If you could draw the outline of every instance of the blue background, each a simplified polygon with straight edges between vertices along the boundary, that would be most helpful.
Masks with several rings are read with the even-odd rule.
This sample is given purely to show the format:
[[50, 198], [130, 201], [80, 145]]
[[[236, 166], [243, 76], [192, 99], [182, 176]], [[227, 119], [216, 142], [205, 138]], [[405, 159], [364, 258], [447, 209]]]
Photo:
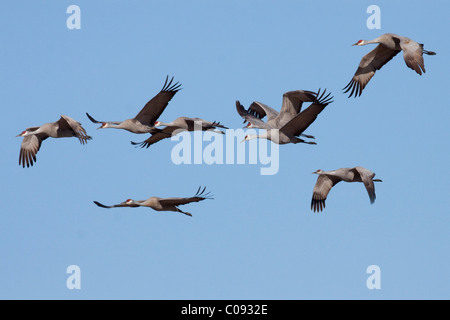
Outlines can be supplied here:
[[[449, 246], [449, 110], [447, 102], [450, 46], [448, 40], [450, 4], [446, 1], [164, 1], [1, 1], [0, 6], [0, 89], [2, 100], [1, 214], [0, 233], [0, 299], [418, 299], [450, 299]], [[306, 133], [316, 135], [317, 146], [301, 144], [280, 146], [280, 172], [273, 176], [260, 176], [260, 165], [173, 165], [170, 156], [175, 143], [167, 139], [146, 150], [131, 147], [130, 140], [141, 141], [146, 137], [119, 130], [100, 130], [86, 118], [85, 111], [102, 120], [122, 120], [134, 117], [147, 101], [159, 91], [167, 74], [183, 84], [183, 88], [172, 100], [160, 120], [168, 122], [182, 115], [219, 121], [230, 128], [242, 128], [242, 120], [235, 111], [236, 99], [247, 106], [256, 99], [279, 110], [283, 93], [290, 90], [328, 88], [336, 97]], [[439, 55], [425, 57], [426, 74], [420, 77], [405, 66], [401, 53], [375, 75], [360, 98], [348, 99], [341, 89], [350, 81], [362, 56], [375, 47], [351, 47], [359, 39], [372, 39], [387, 31], [410, 37]], [[94, 139], [82, 147], [76, 139], [49, 139], [44, 142], [35, 167], [26, 170], [17, 165], [21, 138], [13, 138], [26, 128], [57, 120], [62, 113], [79, 120]], [[377, 185], [377, 202], [372, 206], [362, 184], [340, 184], [331, 190], [325, 211], [317, 215], [310, 211], [311, 193], [317, 177], [310, 172], [361, 165], [375, 172], [384, 182]], [[206, 185], [216, 199], [182, 207], [193, 214], [192, 218], [176, 213], [159, 213], [146, 208], [105, 210], [94, 206], [93, 199], [108, 204], [153, 196], [191, 196], [200, 185]], [[368, 30], [366, 8], [373, 3], [381, 7], [381, 30]], [[66, 29], [67, 9], [72, 3], [81, 7], [81, 30]], [[381, 266], [381, 290], [368, 290], [366, 268], [373, 264]], [[67, 266], [78, 265], [81, 269], [81, 290], [67, 290]]]

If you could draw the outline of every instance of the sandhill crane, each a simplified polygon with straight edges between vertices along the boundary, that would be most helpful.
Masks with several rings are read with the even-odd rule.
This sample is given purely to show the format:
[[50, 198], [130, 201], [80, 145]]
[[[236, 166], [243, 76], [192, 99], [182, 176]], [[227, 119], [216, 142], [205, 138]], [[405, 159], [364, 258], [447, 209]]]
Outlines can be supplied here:
[[371, 204], [373, 204], [376, 198], [374, 182], [383, 182], [379, 179], [373, 179], [376, 174], [369, 170], [358, 166], [353, 168], [343, 168], [332, 171], [324, 171], [320, 169], [312, 173], [319, 175], [316, 183], [314, 187], [311, 205], [311, 210], [319, 212], [325, 208], [325, 200], [332, 187], [341, 181], [350, 182], [363, 182], [365, 186], [369, 196]]
[[317, 144], [314, 142], [307, 142], [302, 139], [298, 138], [315, 120], [320, 112], [329, 104], [332, 103], [333, 97], [330, 97], [330, 92], [325, 97], [326, 90], [321, 95], [316, 97], [314, 102], [308, 108], [301, 112], [279, 129], [274, 129], [268, 130], [262, 134], [250, 135], [245, 136], [243, 141], [247, 141], [252, 139], [259, 138], [267, 139], [278, 144], [298, 143]]
[[[297, 115], [300, 113], [303, 102], [315, 102], [318, 93], [302, 90], [297, 90], [295, 91], [290, 91], [283, 94], [283, 103], [280, 112], [278, 112], [272, 108], [260, 102], [253, 102], [247, 110], [241, 105], [239, 101], [236, 101], [236, 108], [239, 115], [246, 121], [248, 121], [246, 128], [256, 128], [269, 130], [274, 129], [280, 129]], [[313, 136], [301, 134], [301, 136], [314, 139]], [[262, 119], [267, 116], [267, 122], [262, 121]]]
[[173, 134], [177, 134], [183, 131], [210, 131], [221, 134], [224, 134], [221, 130], [214, 130], [218, 128], [229, 129], [217, 122], [212, 122], [197, 118], [180, 117], [175, 120], [169, 123], [165, 123], [160, 121], [155, 121], [155, 127], [167, 126], [159, 132], [153, 133], [151, 137], [144, 141], [139, 143], [135, 142], [130, 142], [134, 145], [138, 145], [142, 148], [147, 148], [153, 144], [163, 139], [170, 138]]
[[368, 41], [364, 40], [360, 40], [352, 46], [363, 46], [369, 44], [379, 44], [376, 48], [363, 57], [355, 74], [347, 86], [343, 89], [345, 94], [351, 90], [349, 97], [353, 95], [356, 97], [361, 95], [364, 89], [377, 70], [379, 70], [388, 62], [401, 51], [403, 51], [403, 55], [406, 65], [420, 75], [425, 72], [423, 54], [432, 55], [436, 55], [436, 53], [431, 51], [427, 51], [423, 49], [423, 44], [420, 44], [406, 37], [400, 36], [393, 34], [387, 33], [373, 40]]
[[97, 123], [102, 125], [98, 129], [110, 128], [123, 129], [137, 134], [154, 133], [161, 131], [154, 128], [154, 124], [155, 122], [163, 112], [174, 95], [180, 90], [181, 84], [177, 83], [173, 84], [173, 77], [169, 82], [167, 77], [164, 85], [160, 92], [149, 101], [137, 115], [135, 118], [119, 122], [113, 121], [97, 121], [87, 113], [86, 114], [93, 123]]
[[177, 206], [183, 205], [194, 202], [199, 202], [208, 199], [213, 199], [209, 192], [205, 194], [206, 188], [205, 186], [202, 190], [200, 186], [198, 191], [193, 197], [185, 198], [167, 198], [151, 197], [146, 200], [135, 200], [129, 199], [119, 204], [111, 206], [106, 206], [96, 201], [93, 202], [99, 207], [106, 208], [129, 207], [135, 208], [140, 207], [147, 207], [151, 208], [156, 211], [172, 211], [182, 213], [189, 216], [193, 216], [189, 213], [181, 210]]
[[61, 115], [61, 117], [57, 122], [47, 123], [39, 127], [34, 127], [28, 128], [16, 137], [24, 137], [21, 147], [19, 158], [19, 165], [30, 167], [36, 160], [36, 155], [40, 148], [43, 141], [50, 137], [54, 138], [77, 137], [82, 145], [88, 142], [86, 141], [92, 139], [86, 132], [79, 122], [65, 115]]

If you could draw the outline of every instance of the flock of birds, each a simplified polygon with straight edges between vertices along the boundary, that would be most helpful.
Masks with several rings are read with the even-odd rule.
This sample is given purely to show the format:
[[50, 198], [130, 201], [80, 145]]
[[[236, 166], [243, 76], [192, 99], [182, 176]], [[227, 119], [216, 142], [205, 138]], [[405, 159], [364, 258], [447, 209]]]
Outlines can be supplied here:
[[[245, 128], [256, 128], [265, 130], [262, 134], [245, 136], [244, 141], [258, 138], [267, 139], [278, 144], [300, 143], [317, 144], [303, 139], [314, 139], [314, 137], [303, 133], [316, 119], [319, 114], [332, 102], [331, 93], [300, 90], [284, 92], [282, 106], [279, 112], [261, 102], [253, 102], [247, 110], [236, 100], [236, 112], [248, 123]], [[102, 125], [97, 129], [113, 128], [126, 130], [136, 134], [150, 134], [149, 138], [142, 142], [131, 142], [134, 145], [146, 148], [179, 132], [199, 130], [225, 134], [221, 129], [229, 129], [219, 123], [196, 118], [180, 117], [169, 123], [158, 121], [170, 101], [180, 89], [181, 84], [175, 83], [167, 77], [163, 87], [159, 93], [150, 100], [134, 118], [121, 121], [98, 121], [86, 112], [87, 117], [94, 123]], [[437, 53], [423, 49], [423, 45], [405, 37], [387, 33], [373, 40], [359, 40], [354, 46], [363, 46], [369, 44], [378, 44], [376, 48], [363, 57], [353, 78], [344, 89], [344, 93], [350, 92], [349, 96], [359, 97], [376, 71], [380, 69], [401, 51], [407, 66], [421, 75], [425, 72], [423, 54], [432, 55]], [[42, 142], [48, 138], [56, 138], [77, 137], [82, 145], [92, 139], [79, 122], [63, 114], [58, 121], [45, 124], [39, 127], [30, 127], [17, 136], [23, 137], [19, 158], [19, 165], [30, 168], [36, 161], [36, 155], [40, 149]], [[362, 167], [357, 166], [353, 168], [343, 168], [331, 171], [316, 170], [318, 178], [314, 188], [311, 203], [311, 210], [318, 213], [325, 208], [325, 201], [332, 187], [341, 181], [350, 182], [363, 182], [372, 204], [376, 199], [374, 182], [381, 182], [381, 179], [374, 179], [375, 173]], [[164, 198], [152, 197], [146, 200], [135, 200], [129, 199], [117, 205], [107, 206], [95, 201], [96, 205], [103, 208], [130, 207], [149, 207], [157, 211], [173, 211], [191, 216], [191, 214], [180, 210], [179, 206], [212, 198], [205, 188], [200, 187], [194, 197], [182, 198]], [[309, 107], [302, 111], [303, 103], [312, 103]]]

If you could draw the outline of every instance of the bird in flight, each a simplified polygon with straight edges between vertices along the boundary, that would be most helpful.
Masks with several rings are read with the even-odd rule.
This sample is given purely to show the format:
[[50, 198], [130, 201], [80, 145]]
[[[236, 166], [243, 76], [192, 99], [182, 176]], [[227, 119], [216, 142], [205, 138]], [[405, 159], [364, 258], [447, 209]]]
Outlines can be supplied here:
[[79, 122], [65, 115], [61, 115], [60, 119], [55, 122], [47, 123], [39, 127], [34, 127], [28, 128], [16, 137], [23, 137], [19, 158], [19, 163], [23, 168], [32, 166], [36, 161], [36, 155], [40, 149], [42, 142], [48, 138], [56, 138], [77, 137], [82, 145], [88, 142], [87, 141], [92, 139], [92, 137], [88, 136], [85, 130]]
[[199, 188], [194, 196], [185, 198], [167, 198], [151, 197], [146, 200], [135, 200], [129, 199], [117, 205], [107, 206], [95, 201], [94, 202], [96, 205], [102, 208], [112, 208], [129, 207], [133, 208], [142, 207], [147, 207], [151, 208], [156, 211], [169, 211], [178, 212], [189, 216], [193, 215], [178, 208], [178, 206], [184, 205], [195, 202], [198, 202], [209, 199], [213, 199], [209, 192], [206, 192], [206, 187], [203, 188], [199, 187]]
[[[247, 141], [258, 138], [266, 139], [278, 144], [300, 143], [317, 144], [314, 142], [309, 142], [299, 138], [303, 133], [316, 119], [319, 114], [332, 102], [333, 97], [330, 97], [331, 93], [326, 94], [326, 89], [321, 93], [319, 91], [313, 103], [307, 108], [295, 116], [279, 129], [269, 129], [265, 132], [261, 134], [250, 135], [246, 135], [243, 141]], [[256, 123], [258, 121], [252, 120]]]
[[350, 182], [363, 182], [367, 191], [372, 205], [376, 198], [374, 182], [383, 182], [379, 179], [373, 179], [376, 174], [369, 170], [358, 166], [353, 168], [343, 168], [331, 171], [318, 170], [312, 173], [318, 175], [317, 181], [314, 187], [311, 205], [311, 210], [319, 212], [325, 208], [325, 201], [329, 192], [330, 192], [331, 188], [341, 181]]
[[225, 133], [216, 128], [229, 129], [217, 122], [212, 122], [197, 118], [180, 117], [169, 123], [165, 123], [160, 121], [155, 121], [155, 128], [162, 126], [166, 127], [159, 132], [154, 133], [146, 140], [142, 142], [131, 142], [131, 144], [140, 146], [142, 148], [148, 148], [153, 144], [157, 142], [167, 138], [171, 138], [172, 136], [184, 131], [209, 131], [221, 134]]
[[369, 41], [365, 40], [360, 40], [352, 46], [363, 46], [369, 44], [378, 44], [378, 46], [363, 57], [359, 65], [357, 70], [352, 79], [344, 89], [344, 93], [350, 92], [349, 97], [354, 96], [355, 98], [360, 95], [377, 70], [379, 70], [395, 56], [403, 50], [403, 55], [406, 65], [420, 75], [426, 72], [424, 64], [423, 54], [432, 55], [436, 55], [435, 52], [425, 50], [423, 44], [420, 44], [406, 37], [388, 33], [386, 33], [375, 39]]
[[[274, 129], [280, 129], [291, 120], [300, 113], [302, 106], [304, 102], [312, 102], [316, 101], [317, 93], [310, 91], [301, 90], [297, 90], [283, 93], [283, 100], [281, 110], [279, 112], [268, 106], [260, 102], [253, 102], [247, 110], [241, 105], [239, 101], [236, 101], [236, 108], [239, 115], [249, 123], [243, 128], [256, 128], [269, 130]], [[314, 139], [314, 136], [302, 134], [300, 136], [312, 139]], [[267, 120], [265, 123], [262, 119], [267, 116]]]
[[102, 125], [98, 129], [112, 128], [117, 129], [122, 129], [137, 134], [154, 133], [162, 131], [153, 126], [168, 105], [169, 102], [180, 89], [181, 85], [177, 82], [173, 84], [173, 76], [169, 82], [168, 76], [160, 92], [149, 101], [146, 104], [140, 112], [134, 118], [121, 121], [98, 121], [86, 112], [87, 117], [94, 123]]

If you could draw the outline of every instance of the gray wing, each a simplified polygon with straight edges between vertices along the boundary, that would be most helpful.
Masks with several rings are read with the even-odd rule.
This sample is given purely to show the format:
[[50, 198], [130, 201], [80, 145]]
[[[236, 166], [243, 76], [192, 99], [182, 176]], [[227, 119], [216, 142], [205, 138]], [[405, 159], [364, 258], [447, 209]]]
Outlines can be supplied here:
[[196, 194], [192, 197], [184, 198], [171, 198], [161, 199], [159, 200], [162, 206], [176, 206], [183, 205], [194, 202], [199, 202], [208, 199], [213, 199], [210, 193], [211, 192], [206, 192], [206, 187], [202, 188], [203, 187], [199, 187]]
[[170, 126], [172, 127], [166, 127], [158, 132], [151, 135], [151, 137], [142, 142], [131, 142], [132, 145], [134, 145], [138, 146], [142, 148], [147, 148], [156, 143], [162, 140], [167, 138], [171, 138], [174, 132], [181, 129], [174, 127]]
[[315, 120], [320, 113], [328, 104], [332, 103], [333, 97], [329, 97], [331, 93], [325, 96], [326, 90], [320, 95], [320, 89], [318, 95], [315, 102], [306, 109], [296, 116], [280, 129], [282, 132], [289, 136], [298, 136], [304, 132]]
[[333, 186], [340, 182], [341, 180], [339, 177], [326, 175], [321, 173], [318, 178], [313, 190], [313, 194], [311, 202], [311, 208], [314, 212], [318, 212], [322, 211], [325, 207], [325, 201], [327, 198], [327, 196]]
[[364, 89], [377, 70], [379, 70], [388, 62], [401, 51], [399, 50], [392, 50], [380, 44], [374, 49], [363, 57], [355, 74], [352, 79], [347, 86], [343, 89], [345, 94], [351, 90], [349, 96], [350, 98], [353, 94], [355, 98], [361, 95]]
[[263, 129], [267, 129], [269, 130], [273, 128], [256, 116], [251, 114], [241, 105], [239, 101], [236, 101], [236, 108], [239, 115], [246, 121], [253, 124], [254, 125], [259, 128]]
[[180, 90], [181, 84], [178, 83], [172, 84], [173, 78], [168, 82], [168, 76], [161, 91], [148, 102], [138, 114], [135, 119], [149, 126], [153, 126], [155, 122], [160, 116], [163, 112], [174, 95]]
[[302, 104], [305, 102], [313, 102], [316, 100], [317, 94], [314, 92], [302, 90], [298, 90], [294, 91], [290, 91], [283, 94], [283, 100], [282, 107], [280, 111], [280, 116], [284, 116], [286, 114], [290, 115], [291, 119], [297, 115], [301, 110]]
[[371, 204], [373, 204], [374, 203], [376, 198], [374, 182], [373, 183], [373, 178], [375, 174], [369, 170], [366, 169], [361, 167], [355, 167], [355, 169], [360, 176], [362, 181], [364, 184], [369, 196]]
[[61, 136], [65, 136], [69, 137], [72, 136], [76, 136], [79, 140], [81, 144], [83, 144], [87, 143], [87, 141], [92, 139], [92, 137], [88, 136], [85, 129], [84, 129], [80, 123], [73, 119], [67, 116], [61, 114], [61, 118], [57, 121], [57, 123], [59, 127], [58, 132]]
[[[27, 136], [23, 138], [21, 145], [20, 153], [19, 158], [19, 165], [22, 165], [23, 168], [27, 167], [31, 167], [36, 161], [36, 155], [40, 148], [43, 141], [48, 138], [48, 135], [42, 133], [40, 134]], [[30, 132], [36, 131], [39, 127], [25, 129]]]
[[132, 205], [128, 204], [127, 205], [124, 201], [123, 203], [111, 206], [107, 206], [100, 203], [96, 201], [93, 201], [96, 205], [102, 208], [107, 208], [107, 209], [111, 208], [124, 207], [139, 207], [138, 205], [130, 204]]
[[118, 125], [122, 123], [123, 122], [117, 121], [99, 121], [95, 119], [90, 115], [87, 112], [86, 114], [88, 118], [89, 118], [91, 122], [98, 124], [101, 124], [106, 123]]
[[401, 39], [400, 43], [400, 47], [401, 47], [403, 51], [403, 55], [406, 65], [420, 75], [422, 75], [422, 70], [425, 74], [425, 69], [423, 55], [423, 45], [420, 44], [412, 40], [408, 39]]
[[279, 115], [278, 111], [277, 111], [270, 107], [260, 102], [253, 102], [247, 111], [249, 114], [254, 116], [260, 119], [262, 119], [266, 116], [267, 116], [267, 120], [265, 121], [269, 121], [274, 119]]

